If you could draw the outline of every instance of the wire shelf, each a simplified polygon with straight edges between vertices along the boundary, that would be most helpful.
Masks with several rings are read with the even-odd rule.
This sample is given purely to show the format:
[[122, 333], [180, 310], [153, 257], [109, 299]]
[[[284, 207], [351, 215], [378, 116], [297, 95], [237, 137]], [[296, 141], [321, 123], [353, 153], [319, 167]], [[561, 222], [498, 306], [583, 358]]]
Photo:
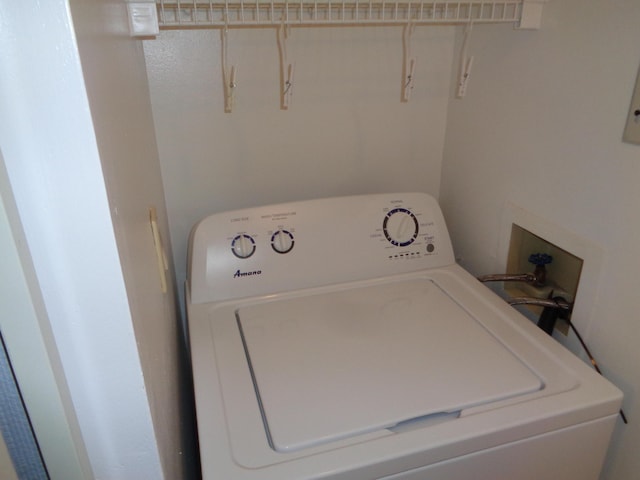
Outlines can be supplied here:
[[306, 26], [321, 25], [361, 25], [438, 24], [491, 23], [520, 23], [523, 9], [523, 0], [513, 1], [471, 1], [463, 2], [441, 1], [321, 1], [306, 0], [278, 2], [262, 0], [246, 1], [156, 0], [159, 28], [164, 29], [187, 28], [210, 28], [250, 26], [276, 26], [281, 24]]

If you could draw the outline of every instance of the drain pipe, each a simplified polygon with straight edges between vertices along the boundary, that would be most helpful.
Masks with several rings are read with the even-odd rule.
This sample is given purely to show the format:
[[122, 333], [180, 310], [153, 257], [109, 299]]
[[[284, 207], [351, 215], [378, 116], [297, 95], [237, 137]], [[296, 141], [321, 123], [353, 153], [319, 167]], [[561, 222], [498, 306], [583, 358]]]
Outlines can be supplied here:
[[553, 292], [551, 292], [548, 299], [543, 299], [528, 297], [518, 297], [508, 300], [509, 305], [532, 305], [544, 307], [542, 312], [537, 322], [537, 326], [550, 336], [552, 336], [558, 318], [562, 318], [568, 321], [573, 305], [569, 303], [562, 297], [553, 297]]
[[558, 310], [562, 310], [570, 312], [572, 309], [572, 304], [568, 303], [564, 298], [560, 297], [549, 298], [547, 299], [532, 297], [513, 297], [506, 301], [511, 305], [531, 305], [554, 309]]

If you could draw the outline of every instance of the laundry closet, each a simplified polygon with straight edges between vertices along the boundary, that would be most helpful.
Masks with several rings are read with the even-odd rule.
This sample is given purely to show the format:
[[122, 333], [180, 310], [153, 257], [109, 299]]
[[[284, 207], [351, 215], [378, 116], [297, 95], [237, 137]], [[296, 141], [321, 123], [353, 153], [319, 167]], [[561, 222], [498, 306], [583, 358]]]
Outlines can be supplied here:
[[[517, 30], [518, 21], [385, 22], [344, 25], [300, 25], [278, 21], [263, 27], [233, 24], [238, 15], [217, 16], [215, 28], [170, 25], [169, 15], [157, 36], [131, 37], [126, 4], [57, 0], [46, 6], [2, 7], [12, 27], [2, 38], [10, 47], [1, 77], [5, 91], [0, 138], [9, 187], [24, 233], [58, 353], [76, 445], [81, 443], [79, 469], [112, 478], [115, 463], [143, 478], [181, 478], [184, 463], [197, 462], [189, 413], [188, 376], [184, 358], [182, 303], [188, 234], [193, 224], [210, 213], [271, 203], [340, 195], [422, 190], [440, 199], [450, 229], [458, 262], [473, 273], [486, 273], [501, 265], [504, 212], [524, 210], [554, 225], [562, 224], [606, 251], [633, 252], [629, 242], [639, 231], [633, 224], [608, 237], [591, 220], [623, 218], [634, 202], [632, 145], [618, 146], [617, 116], [626, 112], [639, 56], [632, 50], [614, 55], [602, 39], [617, 33], [630, 43], [637, 38], [632, 20], [640, 17], [637, 7], [623, 4], [614, 14], [594, 0], [572, 18], [570, 9], [582, 2], [527, 2], [541, 28]], [[626, 262], [622, 253], [600, 262], [592, 293], [605, 300], [584, 313], [584, 323], [611, 379], [624, 389], [632, 380], [626, 366], [638, 359], [622, 344], [630, 305], [618, 297], [628, 284], [624, 278], [608, 283]], [[622, 438], [637, 438], [637, 427], [616, 431], [606, 471], [616, 480], [635, 467]], [[606, 330], [597, 320], [609, 305], [621, 324]], [[482, 2], [483, 15], [517, 2]], [[616, 74], [615, 83], [592, 67], [591, 59]], [[597, 122], [576, 98], [587, 98], [601, 119]], [[464, 95], [457, 95], [465, 72], [469, 74]], [[621, 161], [604, 169], [610, 152]], [[561, 102], [568, 102], [574, 113], [566, 114]], [[620, 188], [602, 187], [611, 184], [626, 178]]]

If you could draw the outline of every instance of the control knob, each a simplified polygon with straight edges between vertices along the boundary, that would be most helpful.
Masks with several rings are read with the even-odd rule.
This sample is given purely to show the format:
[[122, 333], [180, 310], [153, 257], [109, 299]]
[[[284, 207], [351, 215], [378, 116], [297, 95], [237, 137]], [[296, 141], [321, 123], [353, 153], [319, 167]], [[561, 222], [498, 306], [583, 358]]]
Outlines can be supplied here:
[[254, 239], [250, 236], [246, 234], [240, 234], [235, 237], [232, 241], [231, 245], [231, 249], [234, 255], [239, 258], [244, 259], [248, 258], [254, 253], [256, 249], [256, 245]]
[[416, 217], [411, 211], [404, 208], [396, 208], [388, 212], [383, 222], [383, 231], [386, 238], [392, 245], [403, 247], [410, 245], [415, 241], [418, 235], [419, 225]]
[[271, 240], [271, 245], [274, 251], [278, 253], [283, 254], [287, 253], [292, 250], [295, 242], [293, 236], [289, 231], [281, 229], [277, 231], [272, 235]]

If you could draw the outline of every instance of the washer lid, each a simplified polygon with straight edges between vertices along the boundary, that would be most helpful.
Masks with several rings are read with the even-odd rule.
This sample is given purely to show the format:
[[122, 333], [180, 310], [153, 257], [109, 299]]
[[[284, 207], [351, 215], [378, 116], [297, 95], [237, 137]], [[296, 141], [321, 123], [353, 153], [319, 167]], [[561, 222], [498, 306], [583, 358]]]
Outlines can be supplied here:
[[542, 389], [542, 381], [503, 345], [430, 279], [417, 279], [250, 305], [239, 308], [236, 313], [268, 435], [273, 448], [278, 451], [292, 451], [392, 426], [404, 421], [428, 415], [455, 411]]

